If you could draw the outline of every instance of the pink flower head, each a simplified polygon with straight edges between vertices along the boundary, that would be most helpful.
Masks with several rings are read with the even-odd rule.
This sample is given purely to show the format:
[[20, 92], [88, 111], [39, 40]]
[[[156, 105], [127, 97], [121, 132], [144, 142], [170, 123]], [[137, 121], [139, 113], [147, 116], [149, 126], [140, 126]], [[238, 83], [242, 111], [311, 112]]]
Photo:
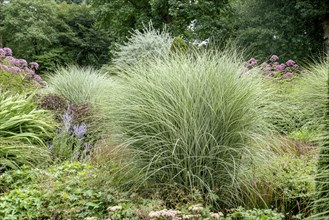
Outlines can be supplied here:
[[12, 64], [15, 66], [19, 66], [20, 64], [20, 60], [10, 56], [11, 57], [7, 57], [7, 59], [10, 63], [11, 61], [11, 65]]
[[292, 76], [294, 75], [290, 72], [286, 72], [288, 73], [285, 73], [282, 77], [286, 79], [294, 77]]
[[27, 61], [23, 59], [19, 59], [19, 64], [24, 67], [28, 66], [28, 65]]
[[255, 58], [251, 58], [248, 62], [249, 66], [253, 67], [257, 65], [257, 60]]
[[17, 74], [22, 71], [21, 70], [19, 67], [9, 67], [9, 70], [8, 68], [9, 72], [15, 73], [13, 74]]
[[5, 57], [6, 53], [7, 52], [3, 51], [5, 50], [0, 48], [0, 57]]
[[35, 74], [33, 76], [36, 81], [39, 82], [43, 79], [39, 76], [40, 75]]
[[265, 67], [266, 72], [267, 71], [271, 71], [272, 69], [271, 65], [267, 64]]
[[280, 59], [279, 58], [277, 55], [272, 55], [270, 59], [270, 61], [274, 62]]
[[6, 47], [2, 49], [5, 51], [7, 57], [8, 56], [12, 56], [12, 50], [9, 48]]
[[8, 66], [4, 65], [0, 65], [0, 69], [5, 71], [9, 72], [9, 70]]
[[31, 62], [29, 63], [31, 67], [32, 68], [36, 70], [39, 68], [39, 64], [35, 62]]
[[276, 65], [275, 69], [277, 70], [275, 71], [281, 71], [285, 69], [286, 65], [284, 64], [278, 64], [280, 65]]
[[291, 60], [289, 60], [286, 62], [287, 66], [293, 67], [291, 66], [294, 66], [296, 64], [295, 61]]

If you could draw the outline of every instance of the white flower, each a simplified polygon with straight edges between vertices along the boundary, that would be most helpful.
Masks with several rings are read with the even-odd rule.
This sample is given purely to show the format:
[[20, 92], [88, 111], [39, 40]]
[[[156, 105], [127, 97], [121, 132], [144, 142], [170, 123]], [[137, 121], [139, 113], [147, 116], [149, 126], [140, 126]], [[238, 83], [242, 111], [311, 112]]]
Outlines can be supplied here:
[[115, 211], [123, 209], [122, 208], [122, 206], [118, 205], [116, 206], [108, 207], [107, 210], [111, 212], [115, 212]]

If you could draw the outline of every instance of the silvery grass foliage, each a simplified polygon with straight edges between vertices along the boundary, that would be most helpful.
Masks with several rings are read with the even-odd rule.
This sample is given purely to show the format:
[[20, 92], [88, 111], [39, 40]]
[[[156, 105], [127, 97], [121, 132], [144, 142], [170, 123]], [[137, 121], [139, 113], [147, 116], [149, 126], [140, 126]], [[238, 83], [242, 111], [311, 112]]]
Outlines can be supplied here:
[[321, 145], [319, 155], [317, 171], [316, 182], [316, 187], [317, 199], [314, 204], [315, 213], [312, 217], [312, 219], [323, 220], [328, 219], [329, 213], [329, 119], [329, 83], [328, 79], [329, 75], [329, 63], [325, 62], [317, 65], [312, 68], [317, 77], [318, 81], [316, 83], [314, 79], [313, 85], [318, 87], [316, 88], [310, 88], [310, 92], [313, 92], [314, 97], [317, 98], [318, 103], [314, 103], [319, 111], [325, 116], [321, 117], [322, 121], [318, 121], [320, 125], [323, 124], [324, 126], [323, 138], [321, 140]]
[[114, 55], [113, 62], [115, 66], [120, 67], [135, 65], [147, 59], [150, 59], [156, 57], [162, 57], [164, 58], [168, 56], [173, 39], [170, 35], [165, 29], [161, 30], [155, 30], [151, 22], [141, 31], [139, 30], [133, 30], [125, 43], [116, 45], [117, 49]]
[[108, 103], [104, 102], [110, 117], [109, 127], [113, 130], [115, 135], [121, 137], [121, 144], [133, 152], [134, 158], [139, 167], [142, 181], [154, 186], [169, 185], [178, 185], [191, 192], [195, 189], [202, 193], [209, 200], [216, 200], [223, 205], [229, 206], [233, 204], [237, 196], [239, 181], [239, 171], [242, 165], [247, 163], [251, 152], [258, 152], [256, 146], [260, 146], [270, 128], [268, 121], [269, 113], [267, 109], [271, 94], [263, 88], [261, 79], [251, 72], [241, 73], [242, 65], [237, 55], [233, 51], [220, 53], [195, 53], [189, 56], [177, 55], [167, 59], [155, 58], [149, 62], [141, 63], [125, 70], [125, 78], [116, 82], [118, 92]]
[[302, 110], [302, 113], [304, 117], [304, 126], [308, 127], [312, 129], [323, 129], [325, 124], [323, 123], [325, 119], [325, 115], [327, 111], [328, 93], [328, 84], [329, 62], [324, 62], [322, 63], [316, 64], [309, 67], [305, 70], [305, 74], [300, 79], [297, 83], [296, 87], [298, 88], [298, 91], [294, 93], [294, 97], [297, 102], [298, 108]]
[[96, 104], [100, 102], [100, 98], [102, 94], [108, 90], [109, 78], [99, 72], [99, 71], [89, 67], [68, 66], [66, 67], [61, 67], [56, 70], [54, 74], [50, 75], [48, 78], [49, 87], [46, 92], [55, 94], [60, 95], [64, 97], [72, 104], [83, 104], [87, 103], [92, 104]]

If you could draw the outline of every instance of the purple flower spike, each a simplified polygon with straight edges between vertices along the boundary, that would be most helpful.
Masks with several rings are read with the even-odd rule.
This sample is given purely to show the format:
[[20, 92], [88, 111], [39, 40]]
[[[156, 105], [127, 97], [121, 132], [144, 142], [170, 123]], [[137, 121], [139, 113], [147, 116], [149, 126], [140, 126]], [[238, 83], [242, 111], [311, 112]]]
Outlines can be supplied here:
[[289, 60], [286, 62], [287, 66], [292, 67], [296, 64], [295, 61], [291, 60]]
[[31, 67], [32, 68], [36, 70], [39, 68], [39, 64], [35, 62], [31, 62], [29, 63]]
[[6, 47], [2, 49], [5, 51], [5, 55], [8, 56], [12, 56], [12, 50], [9, 48]]
[[62, 117], [63, 122], [65, 129], [67, 132], [69, 131], [71, 127], [71, 123], [73, 119], [73, 117], [68, 113], [70, 112], [65, 112], [65, 113]]
[[282, 77], [286, 79], [294, 77], [292, 76], [294, 75], [290, 72], [286, 72], [288, 73], [285, 73]]
[[0, 49], [0, 57], [5, 57], [6, 53], [3, 49]]
[[277, 55], [272, 55], [270, 59], [270, 61], [274, 62], [280, 59], [279, 58]]
[[76, 136], [81, 139], [87, 132], [87, 128], [86, 124], [83, 123], [79, 125], [74, 125], [73, 127], [73, 131]]

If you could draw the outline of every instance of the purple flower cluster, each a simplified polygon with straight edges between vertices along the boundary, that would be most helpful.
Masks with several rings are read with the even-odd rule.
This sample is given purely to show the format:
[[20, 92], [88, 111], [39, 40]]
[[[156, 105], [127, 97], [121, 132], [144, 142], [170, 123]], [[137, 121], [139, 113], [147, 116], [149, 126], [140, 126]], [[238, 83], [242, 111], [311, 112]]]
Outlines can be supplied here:
[[[298, 65], [297, 65], [295, 61], [291, 60], [286, 61], [288, 62], [282, 63], [278, 62], [280, 58], [276, 55], [272, 55], [269, 59], [269, 61], [262, 64], [262, 69], [268, 78], [269, 77], [279, 79], [290, 79], [295, 77], [295, 76], [300, 74], [300, 70]], [[255, 58], [251, 58], [248, 62], [247, 60], [246, 66], [249, 70], [257, 65], [257, 61]]]
[[74, 117], [71, 113], [70, 106], [67, 111], [61, 116], [64, 127], [64, 131], [75, 136], [80, 139], [84, 139], [83, 138], [87, 133], [87, 127], [85, 123], [77, 124], [73, 125], [73, 121]]
[[22, 59], [18, 59], [12, 56], [12, 51], [10, 48], [4, 47], [6, 48], [0, 48], [0, 70], [1, 70], [15, 74], [21, 74], [26, 78], [30, 80], [34, 80], [37, 82], [41, 82], [42, 80], [40, 76], [35, 73], [35, 71], [39, 68], [39, 64], [35, 62], [30, 62], [29, 64], [26, 60]]

